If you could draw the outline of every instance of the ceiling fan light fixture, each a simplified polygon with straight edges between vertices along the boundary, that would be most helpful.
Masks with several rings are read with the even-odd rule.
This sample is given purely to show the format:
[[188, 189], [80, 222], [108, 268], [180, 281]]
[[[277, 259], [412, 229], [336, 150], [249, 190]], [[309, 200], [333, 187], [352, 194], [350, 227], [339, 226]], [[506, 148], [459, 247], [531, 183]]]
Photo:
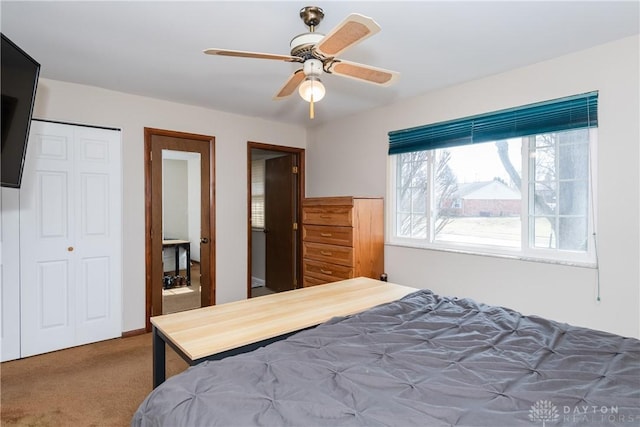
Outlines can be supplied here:
[[313, 100], [313, 102], [317, 102], [321, 100], [325, 95], [326, 91], [324, 86], [319, 78], [311, 76], [312, 77], [306, 77], [305, 79], [299, 87], [299, 94], [305, 101], [310, 102]]

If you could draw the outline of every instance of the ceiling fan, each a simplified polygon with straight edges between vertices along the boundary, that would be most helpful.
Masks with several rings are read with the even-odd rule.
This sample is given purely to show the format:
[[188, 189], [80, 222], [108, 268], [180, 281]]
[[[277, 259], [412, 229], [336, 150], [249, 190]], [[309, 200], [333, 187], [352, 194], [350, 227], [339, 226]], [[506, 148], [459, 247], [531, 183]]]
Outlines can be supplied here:
[[371, 18], [355, 13], [351, 14], [327, 34], [316, 33], [315, 29], [325, 16], [321, 7], [308, 6], [300, 9], [300, 17], [310, 30], [293, 38], [290, 43], [290, 55], [284, 55], [213, 48], [205, 49], [204, 53], [214, 55], [275, 60], [301, 63], [302, 67], [294, 72], [287, 80], [274, 97], [275, 100], [283, 99], [294, 93], [297, 87], [301, 97], [310, 103], [310, 119], [314, 117], [314, 102], [320, 101], [325, 96], [325, 87], [319, 79], [323, 72], [342, 76], [382, 86], [388, 86], [394, 82], [400, 73], [336, 58], [337, 56], [356, 44], [375, 34], [381, 30], [380, 26]]

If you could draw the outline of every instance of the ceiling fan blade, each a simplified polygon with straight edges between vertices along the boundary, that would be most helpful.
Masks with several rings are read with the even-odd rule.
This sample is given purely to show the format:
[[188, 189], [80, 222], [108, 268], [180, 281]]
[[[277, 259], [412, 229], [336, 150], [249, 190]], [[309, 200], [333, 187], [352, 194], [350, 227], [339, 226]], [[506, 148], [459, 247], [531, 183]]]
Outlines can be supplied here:
[[290, 62], [302, 62], [301, 58], [289, 55], [285, 55], [262, 53], [245, 51], [211, 48], [203, 50], [204, 54], [236, 57], [261, 59], [278, 60]]
[[390, 86], [399, 76], [398, 72], [388, 70], [348, 61], [338, 60], [331, 64], [328, 71], [334, 74], [384, 86]]
[[292, 74], [274, 97], [274, 100], [282, 99], [289, 96], [294, 93], [297, 88], [304, 79], [305, 75], [302, 69], [299, 69]]
[[375, 34], [381, 30], [380, 26], [371, 18], [360, 14], [352, 14], [334, 28], [316, 45], [315, 50], [322, 55], [329, 57], [335, 57], [347, 49], [356, 44]]

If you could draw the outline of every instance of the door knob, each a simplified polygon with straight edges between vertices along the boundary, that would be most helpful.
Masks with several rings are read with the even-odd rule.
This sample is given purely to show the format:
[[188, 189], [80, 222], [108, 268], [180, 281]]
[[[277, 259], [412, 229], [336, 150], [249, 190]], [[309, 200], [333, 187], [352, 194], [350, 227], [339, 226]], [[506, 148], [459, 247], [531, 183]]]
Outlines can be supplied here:
[[205, 244], [209, 242], [209, 239], [208, 238], [204, 238], [204, 237], [200, 239], [200, 242], [203, 244]]

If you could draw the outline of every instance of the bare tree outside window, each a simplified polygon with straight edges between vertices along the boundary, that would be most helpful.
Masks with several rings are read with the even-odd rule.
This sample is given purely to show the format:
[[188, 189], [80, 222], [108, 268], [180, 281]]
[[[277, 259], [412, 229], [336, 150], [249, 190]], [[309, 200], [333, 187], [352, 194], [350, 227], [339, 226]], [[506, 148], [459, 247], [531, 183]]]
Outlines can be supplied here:
[[[529, 152], [530, 166], [529, 191], [533, 201], [529, 214], [531, 233], [533, 237], [530, 242], [532, 246], [542, 248], [585, 251], [587, 247], [588, 227], [589, 173], [588, 130], [582, 129], [567, 132], [540, 134], [531, 139]], [[505, 170], [516, 185], [521, 186], [521, 178], [511, 162], [506, 141], [497, 141], [496, 145], [500, 159]]]
[[449, 162], [451, 158], [451, 153], [447, 150], [438, 150], [434, 177], [435, 185], [435, 196], [437, 209], [435, 215], [435, 221], [434, 234], [439, 234], [449, 223], [453, 221], [455, 215], [453, 209], [456, 200], [454, 196], [458, 188], [457, 182], [457, 178], [449, 166]]
[[[397, 225], [398, 235], [409, 237], [419, 237], [426, 238], [428, 222], [428, 218], [430, 214], [429, 201], [429, 170], [428, 165], [432, 154], [427, 151], [418, 151], [399, 155], [399, 167], [397, 195]], [[454, 201], [452, 197], [457, 188], [457, 178], [448, 164], [451, 156], [447, 150], [438, 150], [433, 179], [435, 187], [434, 205], [435, 209], [434, 221], [436, 234], [454, 219], [450, 209]]]
[[418, 151], [398, 155], [398, 170], [396, 195], [397, 223], [397, 235], [405, 237], [418, 238], [427, 238], [428, 191], [429, 187], [428, 160], [431, 154], [427, 151]]

